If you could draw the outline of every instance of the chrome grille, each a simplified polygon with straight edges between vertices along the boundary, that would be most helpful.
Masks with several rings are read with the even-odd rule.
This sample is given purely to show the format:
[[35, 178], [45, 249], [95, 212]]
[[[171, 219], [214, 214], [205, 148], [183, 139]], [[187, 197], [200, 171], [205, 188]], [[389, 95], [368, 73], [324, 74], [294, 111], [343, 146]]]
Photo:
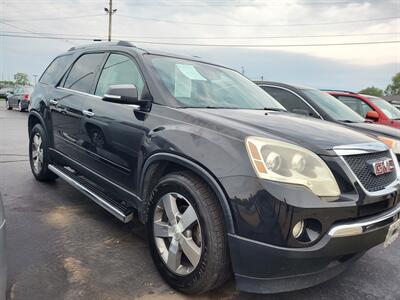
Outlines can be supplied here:
[[369, 161], [391, 158], [392, 157], [389, 151], [385, 151], [381, 152], [378, 152], [362, 154], [350, 155], [343, 156], [344, 160], [345, 160], [366, 190], [373, 192], [381, 190], [396, 180], [397, 176], [396, 170], [390, 173], [388, 173], [377, 176], [373, 174], [370, 166]]

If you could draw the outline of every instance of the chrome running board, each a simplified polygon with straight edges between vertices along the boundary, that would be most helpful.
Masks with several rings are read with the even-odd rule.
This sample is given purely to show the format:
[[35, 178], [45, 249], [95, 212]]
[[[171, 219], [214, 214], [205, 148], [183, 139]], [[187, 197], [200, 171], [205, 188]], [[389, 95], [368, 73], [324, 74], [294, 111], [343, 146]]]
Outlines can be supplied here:
[[102, 192], [97, 190], [94, 186], [88, 183], [83, 179], [66, 169], [62, 167], [55, 166], [50, 164], [48, 167], [50, 171], [51, 171], [63, 179], [68, 183], [80, 191], [100, 206], [106, 210], [117, 218], [121, 221], [125, 223], [130, 222], [133, 218], [133, 212], [131, 208], [127, 207], [113, 199], [109, 197]]

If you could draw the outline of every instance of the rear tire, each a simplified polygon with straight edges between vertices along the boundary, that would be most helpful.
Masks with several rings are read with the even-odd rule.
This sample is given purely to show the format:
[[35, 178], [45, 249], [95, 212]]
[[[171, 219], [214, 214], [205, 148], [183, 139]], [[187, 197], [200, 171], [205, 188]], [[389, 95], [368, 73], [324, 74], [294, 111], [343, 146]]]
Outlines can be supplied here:
[[9, 103], [9, 100], [6, 99], [6, 106], [7, 110], [12, 110], [12, 108]]
[[47, 166], [51, 163], [50, 159], [50, 155], [48, 147], [49, 145], [48, 138], [44, 129], [41, 124], [36, 124], [32, 129], [30, 133], [29, 144], [29, 152], [30, 164], [32, 172], [35, 178], [39, 181], [45, 182], [54, 181], [58, 176], [50, 171]]
[[[160, 273], [166, 282], [175, 289], [187, 294], [200, 294], [221, 286], [231, 275], [230, 264], [227, 246], [227, 235], [224, 225], [224, 218], [217, 198], [208, 185], [198, 177], [188, 172], [179, 172], [169, 174], [162, 178], [152, 192], [149, 207], [149, 214], [147, 224], [148, 239], [153, 260]], [[175, 225], [171, 225], [171, 219], [176, 221]], [[169, 260], [170, 256], [174, 259]]]

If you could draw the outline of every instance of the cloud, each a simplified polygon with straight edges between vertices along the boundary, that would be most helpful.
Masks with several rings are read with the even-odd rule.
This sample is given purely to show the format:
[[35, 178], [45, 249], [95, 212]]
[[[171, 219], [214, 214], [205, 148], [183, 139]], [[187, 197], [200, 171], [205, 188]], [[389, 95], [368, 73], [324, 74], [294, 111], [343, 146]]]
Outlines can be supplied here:
[[[113, 28], [113, 36], [136, 41], [168, 41], [184, 43], [226, 44], [291, 44], [340, 43], [372, 41], [399, 40], [400, 35], [378, 35], [345, 37], [262, 39], [248, 39], [248, 37], [273, 36], [290, 36], [400, 32], [399, 19], [391, 19], [372, 22], [357, 22], [345, 24], [294, 26], [247, 26], [255, 24], [266, 25], [323, 23], [385, 18], [400, 15], [400, 5], [398, 1], [348, 0], [327, 1], [323, 0], [294, 0], [272, 1], [249, 0], [233, 1], [169, 0], [128, 1], [118, 0], [114, 5], [118, 10], [114, 17]], [[273, 77], [283, 81], [292, 81], [316, 86], [321, 85], [332, 87], [332, 83], [354, 89], [372, 84], [384, 87], [395, 71], [399, 71], [400, 53], [398, 44], [321, 47], [308, 47], [248, 49], [200, 47], [175, 47], [137, 43], [141, 46], [182, 53], [198, 53], [205, 57], [221, 59], [224, 64], [237, 68], [244, 66], [248, 74], [254, 77], [264, 76]], [[14, 26], [0, 24], [0, 31], [24, 32], [28, 31], [61, 35], [82, 36], [88, 38], [105, 38], [107, 31], [107, 17], [102, 9], [107, 5], [107, 1], [75, 1], [55, 0], [21, 1], [1, 0], [0, 5], [0, 20], [6, 20]], [[7, 77], [18, 71], [24, 71], [30, 74], [40, 73], [55, 55], [76, 44], [87, 43], [82, 41], [40, 40], [0, 37], [0, 73]], [[180, 24], [189, 23], [244, 25], [245, 26], [215, 26]], [[189, 40], [179, 39], [183, 37], [193, 37]], [[225, 39], [228, 37], [245, 37], [234, 39]], [[89, 17], [79, 17], [84, 15], [92, 15]], [[242, 3], [252, 4], [247, 7]]]

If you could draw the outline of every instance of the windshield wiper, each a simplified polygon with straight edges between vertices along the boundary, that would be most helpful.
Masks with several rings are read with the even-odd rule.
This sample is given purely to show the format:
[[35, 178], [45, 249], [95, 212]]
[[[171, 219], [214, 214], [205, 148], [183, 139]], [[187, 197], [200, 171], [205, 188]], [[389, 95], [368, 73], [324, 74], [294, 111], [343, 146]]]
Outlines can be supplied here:
[[348, 123], [359, 123], [351, 120], [350, 120], [338, 120], [339, 122]]
[[277, 108], [269, 107], [271, 108], [267, 107], [262, 109], [265, 110], [276, 111], [287, 112], [287, 110], [282, 108]]

